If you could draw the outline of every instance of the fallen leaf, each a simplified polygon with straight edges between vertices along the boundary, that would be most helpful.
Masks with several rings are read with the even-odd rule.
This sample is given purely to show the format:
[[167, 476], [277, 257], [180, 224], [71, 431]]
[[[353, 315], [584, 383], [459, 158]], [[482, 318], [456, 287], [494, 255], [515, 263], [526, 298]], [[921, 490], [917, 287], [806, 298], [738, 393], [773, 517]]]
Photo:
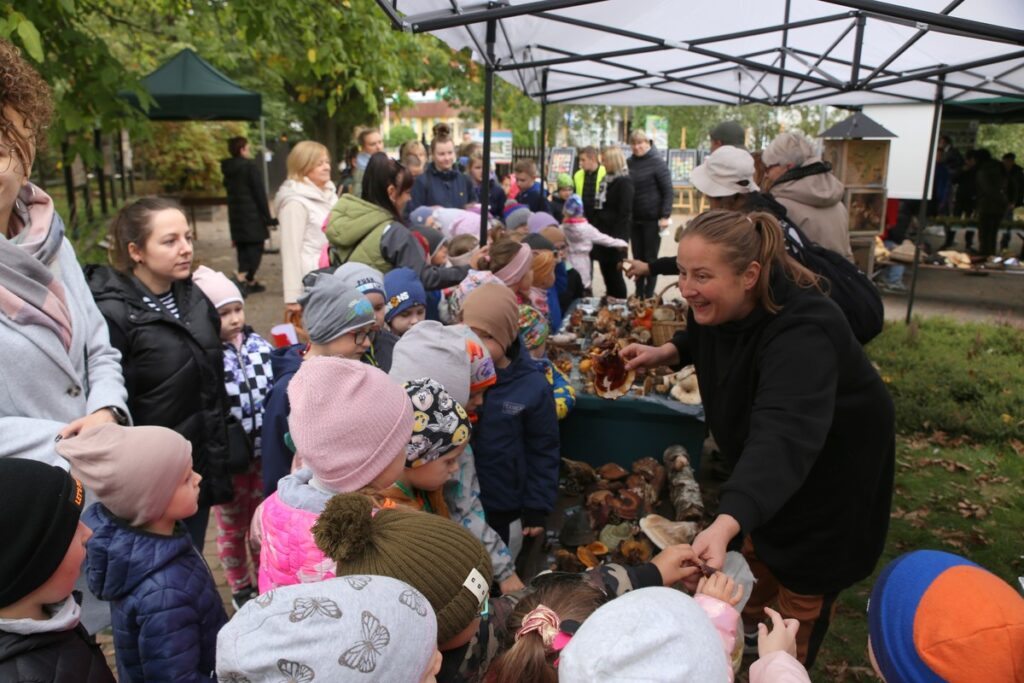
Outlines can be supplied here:
[[1019, 456], [1024, 456], [1024, 443], [1020, 440], [1012, 437], [1009, 441], [1010, 446], [1015, 452]]
[[918, 458], [917, 463], [918, 467], [933, 466], [939, 466], [949, 472], [969, 472], [973, 470], [967, 465], [963, 463], [949, 459], [935, 458]]
[[988, 516], [988, 510], [982, 506], [967, 500], [962, 500], [957, 503], [957, 509], [960, 515], [965, 518], [982, 519]]

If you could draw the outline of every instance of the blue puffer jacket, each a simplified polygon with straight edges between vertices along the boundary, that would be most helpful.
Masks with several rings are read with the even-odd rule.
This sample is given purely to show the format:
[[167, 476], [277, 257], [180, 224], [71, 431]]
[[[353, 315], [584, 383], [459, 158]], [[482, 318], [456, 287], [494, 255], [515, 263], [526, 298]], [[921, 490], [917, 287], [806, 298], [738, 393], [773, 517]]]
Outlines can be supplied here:
[[157, 535], [135, 528], [116, 518], [98, 502], [87, 510], [81, 520], [94, 531], [87, 545], [86, 571], [89, 588], [99, 598], [111, 602], [117, 668], [120, 683], [171, 681], [214, 681], [216, 636], [228, 619], [210, 571], [181, 524], [173, 536]]
[[480, 497], [486, 512], [521, 513], [524, 526], [544, 526], [547, 515], [552, 511], [556, 499], [560, 459], [559, 432], [555, 405], [550, 386], [517, 339], [509, 353], [511, 365], [497, 369], [497, 383], [486, 392], [484, 403], [478, 411], [479, 419], [473, 431], [472, 444], [481, 492]]
[[472, 184], [469, 178], [454, 168], [446, 171], [439, 171], [431, 161], [424, 172], [415, 180], [411, 193], [411, 197], [407, 205], [407, 213], [421, 206], [439, 206], [450, 208], [462, 209], [472, 201]]

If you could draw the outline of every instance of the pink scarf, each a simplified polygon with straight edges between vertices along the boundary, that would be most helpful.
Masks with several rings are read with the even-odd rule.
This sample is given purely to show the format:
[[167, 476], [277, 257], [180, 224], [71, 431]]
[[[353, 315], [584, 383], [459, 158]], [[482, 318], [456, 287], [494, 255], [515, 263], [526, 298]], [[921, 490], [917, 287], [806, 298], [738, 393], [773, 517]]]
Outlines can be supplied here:
[[493, 273], [508, 286], [512, 287], [517, 284], [530, 272], [532, 264], [532, 249], [527, 244], [521, 244], [520, 248], [513, 260], [501, 269]]
[[9, 226], [10, 239], [0, 237], [0, 309], [10, 320], [21, 325], [39, 325], [52, 331], [60, 340], [66, 351], [71, 349], [72, 335], [72, 323], [63, 285], [54, 275], [50, 267], [59, 254], [64, 239], [64, 225], [54, 211], [51, 198], [42, 190], [29, 183], [19, 192]]

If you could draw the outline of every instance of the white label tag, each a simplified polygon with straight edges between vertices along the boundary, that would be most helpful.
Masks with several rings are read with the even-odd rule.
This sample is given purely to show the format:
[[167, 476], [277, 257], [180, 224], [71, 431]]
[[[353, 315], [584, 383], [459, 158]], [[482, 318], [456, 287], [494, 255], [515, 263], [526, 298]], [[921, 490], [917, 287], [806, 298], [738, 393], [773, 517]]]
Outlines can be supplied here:
[[489, 586], [484, 576], [474, 567], [468, 575], [463, 585], [467, 589], [476, 596], [479, 603], [482, 603], [489, 593]]

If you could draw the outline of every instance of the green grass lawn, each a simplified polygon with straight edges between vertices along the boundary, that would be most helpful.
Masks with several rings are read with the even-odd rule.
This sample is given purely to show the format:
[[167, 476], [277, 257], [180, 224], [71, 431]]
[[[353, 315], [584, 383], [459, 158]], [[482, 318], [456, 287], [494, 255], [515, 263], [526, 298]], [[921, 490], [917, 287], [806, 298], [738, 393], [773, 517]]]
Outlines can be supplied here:
[[1017, 577], [1024, 575], [1024, 415], [1024, 331], [997, 325], [961, 324], [937, 318], [912, 325], [893, 324], [867, 348], [895, 398], [898, 426], [896, 484], [887, 548], [873, 576], [841, 594], [836, 617], [811, 676], [814, 681], [876, 681], [866, 655], [867, 630], [866, 603], [878, 572], [894, 557], [914, 549], [939, 549], [959, 554], [981, 564], [1020, 590]]

